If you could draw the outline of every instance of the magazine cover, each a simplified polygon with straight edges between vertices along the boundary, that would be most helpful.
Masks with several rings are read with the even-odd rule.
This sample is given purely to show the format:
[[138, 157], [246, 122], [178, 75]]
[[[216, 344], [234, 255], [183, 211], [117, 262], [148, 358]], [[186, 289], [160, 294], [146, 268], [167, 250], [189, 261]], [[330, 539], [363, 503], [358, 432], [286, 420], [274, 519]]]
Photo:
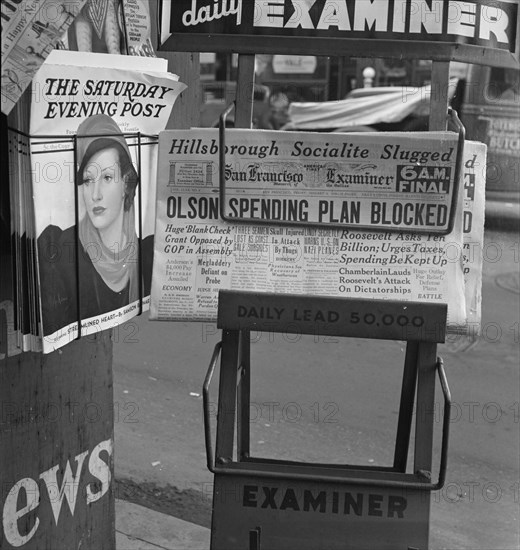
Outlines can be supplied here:
[[35, 79], [31, 116], [31, 154], [33, 197], [41, 312], [40, 322], [44, 353], [52, 351], [79, 337], [112, 327], [124, 322], [148, 308], [152, 266], [157, 152], [157, 135], [166, 125], [176, 98], [185, 87], [175, 76], [167, 73], [165, 60], [145, 58], [146, 64], [129, 57], [61, 51], [44, 64]]
[[[160, 133], [156, 233], [150, 319], [216, 321], [218, 289], [227, 289], [372, 299], [447, 303], [449, 331], [467, 333], [467, 317], [463, 260], [463, 185], [458, 185], [455, 222], [449, 233], [434, 233], [446, 225], [450, 190], [454, 194], [456, 133], [329, 134], [326, 141], [317, 133], [234, 130], [226, 131], [225, 202], [226, 221], [222, 220], [219, 189], [218, 131], [210, 130], [171, 130]], [[485, 147], [472, 144], [463, 151], [468, 173], [474, 173], [468, 161], [475, 155], [481, 168], [485, 162]], [[482, 216], [476, 216], [473, 237], [477, 238]], [[481, 277], [472, 264], [469, 272], [472, 277]], [[343, 223], [344, 229], [330, 226]], [[292, 222], [281, 226], [279, 221]], [[237, 218], [249, 218], [246, 223]]]
[[87, 0], [62, 40], [64, 48], [76, 51], [118, 54], [127, 54], [126, 34], [123, 11], [122, 0]]
[[156, 57], [151, 38], [152, 23], [151, 19], [150, 4], [149, 0], [86, 0], [80, 12], [70, 27], [57, 44], [58, 48], [67, 50], [102, 53]]

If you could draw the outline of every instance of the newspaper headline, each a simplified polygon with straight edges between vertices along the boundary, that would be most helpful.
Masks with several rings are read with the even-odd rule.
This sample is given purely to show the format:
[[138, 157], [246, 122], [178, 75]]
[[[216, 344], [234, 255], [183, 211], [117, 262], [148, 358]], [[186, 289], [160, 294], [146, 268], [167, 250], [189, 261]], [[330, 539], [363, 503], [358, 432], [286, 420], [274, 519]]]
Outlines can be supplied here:
[[[483, 218], [473, 221], [473, 201], [463, 210], [464, 185], [460, 187], [455, 222], [449, 234], [436, 234], [429, 230], [445, 226], [449, 189], [453, 190], [453, 166], [456, 147], [454, 134], [404, 134], [382, 135], [340, 134], [323, 139], [319, 134], [234, 131], [227, 132], [225, 209], [229, 217], [227, 222], [220, 219], [217, 133], [212, 130], [167, 131], [160, 134], [156, 230], [150, 318], [176, 320], [215, 320], [219, 288], [273, 292], [389, 299], [449, 303], [448, 320], [450, 330], [464, 332], [467, 322], [464, 275], [479, 280], [479, 272], [464, 263], [463, 230], [478, 240]], [[464, 155], [464, 171], [472, 176], [475, 189], [483, 188], [482, 168], [485, 164], [485, 145], [468, 143]]]

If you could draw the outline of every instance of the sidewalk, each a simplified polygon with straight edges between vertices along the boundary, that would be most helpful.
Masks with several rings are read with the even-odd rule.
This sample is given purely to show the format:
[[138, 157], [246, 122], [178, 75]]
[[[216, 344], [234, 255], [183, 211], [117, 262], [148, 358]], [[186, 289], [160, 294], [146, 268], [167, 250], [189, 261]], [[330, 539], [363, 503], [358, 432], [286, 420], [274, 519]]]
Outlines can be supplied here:
[[210, 542], [210, 529], [125, 501], [116, 499], [116, 550], [209, 550]]

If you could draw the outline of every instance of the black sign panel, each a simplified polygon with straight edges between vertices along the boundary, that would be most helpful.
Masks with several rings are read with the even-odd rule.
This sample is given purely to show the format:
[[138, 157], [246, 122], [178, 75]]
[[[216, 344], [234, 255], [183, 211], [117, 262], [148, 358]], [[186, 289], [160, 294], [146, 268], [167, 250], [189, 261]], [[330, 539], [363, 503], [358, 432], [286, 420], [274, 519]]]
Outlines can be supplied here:
[[219, 299], [217, 327], [222, 329], [321, 335], [413, 341], [445, 342], [447, 305], [443, 303], [399, 302], [388, 300], [371, 300], [251, 292], [220, 290]]
[[[222, 51], [244, 53], [298, 53], [330, 55], [397, 56], [405, 53], [406, 57], [453, 60], [508, 66], [514, 66], [518, 59], [518, 3], [513, 0], [161, 0], [161, 49], [183, 51]], [[403, 41], [410, 44], [403, 52]]]

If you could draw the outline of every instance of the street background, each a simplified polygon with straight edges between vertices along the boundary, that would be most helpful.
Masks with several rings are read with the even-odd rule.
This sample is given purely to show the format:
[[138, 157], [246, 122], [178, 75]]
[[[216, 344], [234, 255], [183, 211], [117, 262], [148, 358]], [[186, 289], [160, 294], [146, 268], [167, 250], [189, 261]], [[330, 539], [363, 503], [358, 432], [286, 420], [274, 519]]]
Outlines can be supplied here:
[[[519, 334], [520, 327], [519, 232], [487, 228], [485, 236], [483, 276], [482, 336], [478, 344], [465, 351], [465, 340], [454, 336], [438, 350], [443, 358], [453, 400], [446, 486], [432, 496], [430, 549], [506, 550], [519, 548], [520, 355]], [[404, 343], [277, 334], [252, 334], [251, 455], [314, 462], [384, 465], [392, 464], [404, 357]], [[215, 343], [221, 338], [214, 324], [153, 322], [144, 315], [114, 330], [114, 371], [116, 496], [207, 527], [211, 524], [212, 475], [206, 468], [202, 406], [202, 385]], [[443, 400], [439, 385], [436, 392], [436, 433], [433, 480], [437, 479]], [[216, 372], [212, 389], [212, 406], [216, 410], [218, 377]]]

